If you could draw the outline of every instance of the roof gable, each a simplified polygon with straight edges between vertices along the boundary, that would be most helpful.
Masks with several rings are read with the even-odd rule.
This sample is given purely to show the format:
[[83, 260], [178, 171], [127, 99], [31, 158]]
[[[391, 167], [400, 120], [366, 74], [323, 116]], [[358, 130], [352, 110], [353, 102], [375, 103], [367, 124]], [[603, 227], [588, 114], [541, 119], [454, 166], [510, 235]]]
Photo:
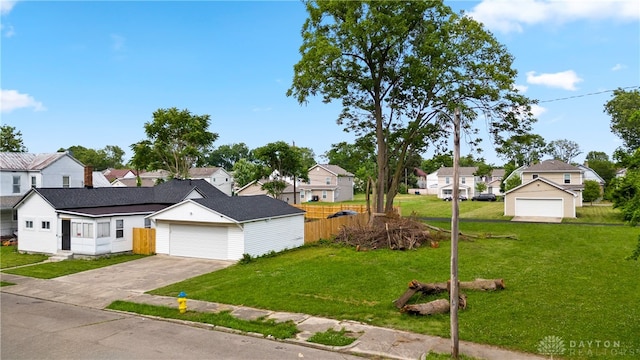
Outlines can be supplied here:
[[[462, 176], [474, 176], [474, 174], [477, 170], [477, 167], [459, 167], [459, 175]], [[440, 176], [453, 176], [453, 167], [441, 167], [438, 171], [437, 175]]]
[[63, 157], [68, 157], [83, 167], [85, 166], [66, 152], [48, 153], [37, 153], [39, 154], [31, 153], [9, 152], [0, 152], [0, 169], [5, 170], [37, 171], [43, 170]]
[[337, 176], [354, 176], [354, 175], [337, 165], [325, 164], [317, 164], [313, 166], [308, 170], [310, 171], [317, 167], [319, 167]]
[[575, 197], [578, 195], [572, 191], [569, 190], [554, 182], [549, 180], [542, 177], [537, 178], [530, 181], [522, 184], [506, 192], [505, 195], [507, 194], [511, 194], [512, 192], [516, 192], [520, 189], [527, 187], [532, 184], [536, 182], [542, 182], [555, 188], [561, 191], [566, 192], [574, 196]]

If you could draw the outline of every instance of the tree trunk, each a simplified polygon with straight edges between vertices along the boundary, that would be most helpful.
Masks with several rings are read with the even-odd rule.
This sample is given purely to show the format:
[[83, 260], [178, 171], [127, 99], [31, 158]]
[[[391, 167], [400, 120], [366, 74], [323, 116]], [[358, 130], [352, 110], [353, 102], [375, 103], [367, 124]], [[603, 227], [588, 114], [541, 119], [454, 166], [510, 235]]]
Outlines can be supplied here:
[[492, 291], [505, 289], [504, 279], [475, 279], [474, 281], [464, 282], [460, 282], [460, 288], [463, 289], [469, 290]]
[[[431, 315], [435, 314], [448, 313], [450, 310], [450, 302], [446, 299], [439, 299], [426, 303], [407, 305], [403, 306], [401, 310], [405, 312], [413, 314], [426, 315]], [[465, 309], [467, 305], [467, 296], [461, 293], [458, 300], [458, 309]]]

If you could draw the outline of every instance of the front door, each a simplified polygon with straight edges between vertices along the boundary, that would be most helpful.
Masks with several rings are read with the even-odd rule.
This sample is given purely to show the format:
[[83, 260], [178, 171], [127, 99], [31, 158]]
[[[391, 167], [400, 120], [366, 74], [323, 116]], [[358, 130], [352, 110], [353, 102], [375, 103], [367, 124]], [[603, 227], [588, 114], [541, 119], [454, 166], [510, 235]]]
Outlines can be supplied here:
[[71, 221], [69, 220], [62, 220], [62, 250], [71, 250], [70, 242], [71, 234]]

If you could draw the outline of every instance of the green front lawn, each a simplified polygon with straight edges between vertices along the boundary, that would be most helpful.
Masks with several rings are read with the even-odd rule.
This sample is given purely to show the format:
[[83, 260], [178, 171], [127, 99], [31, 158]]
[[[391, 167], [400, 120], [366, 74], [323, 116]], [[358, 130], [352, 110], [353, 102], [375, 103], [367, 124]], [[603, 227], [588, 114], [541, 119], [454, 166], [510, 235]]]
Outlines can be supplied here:
[[[479, 278], [504, 278], [506, 290], [490, 293], [467, 291], [469, 307], [459, 315], [460, 339], [534, 353], [545, 336], [559, 336], [569, 347], [570, 341], [616, 341], [623, 346], [640, 350], [640, 307], [635, 306], [640, 289], [640, 262], [624, 260], [635, 247], [640, 228], [613, 226], [466, 222], [460, 224], [461, 231], [470, 233], [517, 234], [518, 240], [490, 239], [460, 242], [459, 278], [463, 281]], [[446, 281], [449, 277], [450, 243], [446, 240], [436, 249], [424, 247], [414, 251], [381, 250], [358, 252], [351, 248], [325, 245], [303, 247], [271, 257], [260, 258], [243, 265], [234, 266], [153, 291], [153, 294], [176, 296], [181, 291], [188, 293], [190, 298], [280, 311], [297, 312], [338, 319], [351, 319], [375, 325], [447, 337], [449, 333], [449, 315], [415, 316], [401, 313], [391, 303], [405, 292], [409, 281], [414, 279], [424, 282]], [[426, 302], [446, 295], [422, 297], [416, 295], [410, 303]], [[436, 226], [448, 228], [449, 222], [435, 222]]]
[[4, 269], [19, 266], [31, 264], [41, 262], [47, 259], [49, 257], [47, 255], [37, 254], [20, 254], [17, 250], [17, 246], [13, 245], [11, 246], [4, 246], [0, 247], [0, 269]]
[[122, 255], [114, 255], [106, 257], [102, 257], [93, 259], [74, 259], [57, 262], [53, 262], [33, 265], [19, 268], [3, 270], [3, 272], [12, 274], [32, 277], [44, 279], [49, 279], [71, 274], [104, 267], [145, 257], [145, 255], [127, 254]]

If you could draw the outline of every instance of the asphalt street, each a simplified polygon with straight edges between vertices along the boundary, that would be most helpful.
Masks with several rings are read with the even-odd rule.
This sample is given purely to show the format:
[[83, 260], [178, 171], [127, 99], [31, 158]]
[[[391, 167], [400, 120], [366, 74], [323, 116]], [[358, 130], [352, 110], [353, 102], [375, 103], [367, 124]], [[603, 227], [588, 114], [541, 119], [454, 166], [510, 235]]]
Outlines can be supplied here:
[[363, 359], [355, 356], [266, 339], [217, 331], [126, 314], [95, 309], [17, 295], [2, 292], [0, 296], [1, 328], [0, 358], [4, 360], [21, 359], [35, 360], [40, 359], [216, 359], [341, 359]]

